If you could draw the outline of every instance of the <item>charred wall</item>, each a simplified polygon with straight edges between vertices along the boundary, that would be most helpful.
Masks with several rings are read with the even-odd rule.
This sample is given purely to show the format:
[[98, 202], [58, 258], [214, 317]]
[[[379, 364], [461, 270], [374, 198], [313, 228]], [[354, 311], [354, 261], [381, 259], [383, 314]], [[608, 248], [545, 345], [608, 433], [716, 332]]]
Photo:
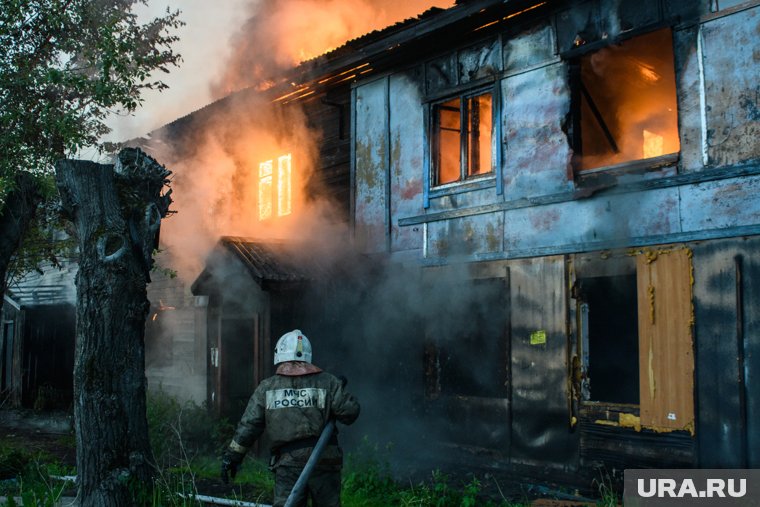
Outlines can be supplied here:
[[350, 151], [351, 119], [350, 88], [345, 85], [331, 89], [317, 97], [301, 103], [310, 127], [319, 137], [318, 171], [312, 175], [312, 179], [307, 186], [307, 192], [313, 199], [319, 196], [331, 200], [339, 211], [340, 217], [345, 222], [349, 222], [350, 204]]
[[[600, 465], [619, 470], [627, 466], [743, 466], [753, 462], [758, 446], [748, 419], [757, 404], [744, 388], [758, 367], [748, 333], [758, 313], [748, 307], [754, 285], [746, 280], [755, 267], [751, 246], [760, 232], [755, 78], [760, 66], [752, 54], [760, 6], [754, 1], [712, 12], [710, 2], [569, 2], [484, 24], [477, 41], [470, 32], [384, 75], [357, 83], [353, 90], [353, 217], [358, 247], [367, 254], [430, 273], [439, 266], [463, 271], [502, 270], [498, 276], [507, 285], [508, 306], [489, 313], [489, 322], [505, 326], [506, 352], [502, 359], [508, 391], [498, 402], [456, 396], [439, 405], [437, 421], [449, 420], [452, 428], [468, 423], [483, 429], [471, 442], [457, 441], [456, 430], [430, 436], [439, 450], [447, 446], [467, 456], [468, 462], [498, 468], [555, 466], [582, 475]], [[629, 73], [629, 57], [614, 60], [626, 43], [665, 29], [670, 39], [677, 150], [589, 169], [578, 163], [582, 155], [577, 120], [581, 107], [589, 108], [574, 67], [608, 55]], [[606, 358], [614, 367], [634, 353], [630, 397], [608, 401], [598, 388], [588, 398], [582, 326], [584, 300], [573, 285], [582, 280], [596, 292], [625, 279], [628, 295], [604, 306], [604, 294], [590, 299], [598, 311], [631, 304], [634, 324], [642, 332], [628, 333], [631, 344], [611, 350]], [[471, 178], [464, 163], [461, 179], [447, 184], [436, 184], [441, 111], [479, 95], [493, 100], [492, 171]], [[678, 315], [678, 351], [691, 356], [691, 381], [670, 375], [666, 366], [645, 367], [644, 336], [667, 336], [663, 320], [651, 321], [650, 314]], [[415, 343], [399, 345], [406, 355], [411, 348], [423, 379], [420, 406], [429, 407], [425, 391], [439, 388], [429, 377], [441, 357], [423, 338], [437, 328], [440, 315], [424, 313], [400, 333]], [[452, 292], [407, 275], [404, 291], [434, 302], [434, 291]], [[491, 442], [498, 449], [483, 460], [466, 451]], [[678, 265], [678, 283], [659, 285], [653, 281]], [[651, 389], [650, 375], [661, 376], [669, 396], [661, 397]], [[470, 273], [462, 281], [457, 295], [467, 300], [475, 277]], [[583, 256], [596, 257], [595, 270], [574, 271]], [[603, 144], [623, 131], [597, 129]], [[694, 400], [694, 407], [677, 405], [678, 396]], [[719, 448], [708, 450], [708, 441], [718, 438]], [[461, 132], [461, 125], [448, 125], [449, 131]], [[604, 113], [596, 114], [596, 123], [604, 123]], [[466, 350], [457, 350], [460, 359], [468, 357]]]
[[700, 448], [700, 466], [706, 468], [757, 468], [760, 457], [759, 430], [756, 417], [760, 406], [758, 393], [750, 388], [760, 371], [758, 357], [760, 342], [757, 331], [759, 317], [757, 311], [759, 293], [757, 284], [760, 266], [758, 255], [759, 239], [755, 237], [700, 244], [694, 248], [695, 270], [695, 302], [697, 382], [696, 389], [699, 405], [698, 443]]

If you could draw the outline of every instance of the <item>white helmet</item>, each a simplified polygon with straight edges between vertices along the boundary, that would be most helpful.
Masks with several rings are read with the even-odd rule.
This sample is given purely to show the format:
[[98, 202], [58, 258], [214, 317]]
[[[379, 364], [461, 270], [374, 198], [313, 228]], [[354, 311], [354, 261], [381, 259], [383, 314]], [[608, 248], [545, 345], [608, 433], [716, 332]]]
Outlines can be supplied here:
[[308, 338], [299, 330], [297, 329], [284, 334], [278, 341], [275, 347], [274, 362], [275, 365], [288, 361], [301, 361], [311, 363], [312, 357], [312, 348]]

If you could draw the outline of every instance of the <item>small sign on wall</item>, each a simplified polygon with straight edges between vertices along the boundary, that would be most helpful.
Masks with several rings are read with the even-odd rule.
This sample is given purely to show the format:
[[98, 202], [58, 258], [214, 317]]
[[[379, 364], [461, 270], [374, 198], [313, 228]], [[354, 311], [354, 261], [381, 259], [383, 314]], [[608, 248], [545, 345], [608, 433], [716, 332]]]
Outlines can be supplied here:
[[546, 330], [538, 330], [531, 333], [530, 338], [530, 345], [542, 345], [546, 344]]

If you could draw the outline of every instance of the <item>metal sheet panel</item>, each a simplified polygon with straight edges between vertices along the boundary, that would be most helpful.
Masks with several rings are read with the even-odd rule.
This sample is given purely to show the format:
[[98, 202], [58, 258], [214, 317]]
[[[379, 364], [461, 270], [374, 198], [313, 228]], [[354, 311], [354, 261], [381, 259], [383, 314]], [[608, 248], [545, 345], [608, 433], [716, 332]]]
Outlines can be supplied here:
[[390, 161], [391, 207], [391, 251], [398, 251], [422, 248], [422, 227], [398, 227], [398, 218], [416, 215], [424, 213], [423, 202], [423, 171], [424, 149], [423, 140], [424, 120], [418, 76], [397, 75], [390, 78], [390, 127], [391, 157]]
[[554, 29], [550, 21], [546, 20], [538, 24], [527, 31], [505, 39], [503, 48], [504, 60], [504, 68], [507, 73], [514, 73], [549, 61], [555, 58], [555, 49], [556, 45]]
[[566, 134], [561, 130], [570, 106], [570, 93], [567, 78], [568, 72], [565, 64], [556, 64], [507, 78], [502, 84], [503, 105], [502, 110], [504, 154], [503, 161], [504, 193], [506, 199], [511, 200], [531, 196], [544, 195], [573, 189], [572, 177], [568, 177], [571, 152]]
[[356, 89], [356, 104], [355, 175], [356, 192], [355, 203], [355, 236], [360, 249], [366, 253], [375, 253], [385, 251], [387, 247], [387, 216], [388, 146], [387, 77], [364, 85]]
[[501, 69], [501, 64], [500, 41], [495, 38], [489, 40], [459, 51], [457, 57], [458, 62], [459, 84], [464, 84], [491, 76], [496, 76]]
[[698, 29], [693, 26], [686, 29], [673, 32], [674, 48], [674, 61], [675, 65], [680, 144], [680, 167], [685, 172], [703, 169], [702, 150], [702, 104], [700, 84], [700, 72], [699, 55], [697, 51], [697, 45]]
[[607, 197], [566, 202], [557, 205], [533, 207], [508, 211], [505, 218], [505, 249], [525, 249], [603, 241], [624, 240], [628, 238], [667, 234], [679, 231], [678, 190], [668, 188], [639, 193], [612, 195]]
[[451, 53], [428, 62], [425, 66], [425, 74], [427, 94], [439, 93], [458, 84], [457, 80], [456, 59], [456, 53]]
[[432, 257], [450, 257], [501, 252], [504, 225], [503, 218], [503, 213], [494, 213], [431, 223], [427, 227], [427, 254]]
[[661, 9], [659, 0], [638, 0], [634, 2], [621, 2], [618, 0], [602, 0], [602, 12], [607, 14], [606, 19], [603, 19], [603, 24], [602, 28], [604, 32], [610, 35], [617, 35], [621, 32], [623, 32], [657, 23], [660, 19], [660, 11]]
[[570, 431], [569, 395], [568, 391], [567, 306], [564, 257], [555, 256], [510, 263], [512, 382], [512, 458], [514, 462], [567, 468], [574, 467], [578, 456], [578, 436]]
[[736, 288], [737, 279], [734, 259], [739, 252], [737, 242], [715, 242], [697, 244], [693, 247], [695, 332], [696, 350], [696, 391], [698, 399], [697, 436], [699, 442], [700, 466], [707, 468], [742, 467], [741, 459], [743, 427], [741, 419], [739, 374], [738, 367], [737, 307]]
[[568, 51], [581, 45], [600, 40], [601, 36], [600, 23], [601, 18], [600, 13], [599, 0], [593, 0], [574, 5], [566, 10], [557, 14], [556, 19], [558, 46], [560, 52]]
[[756, 7], [706, 22], [702, 27], [704, 77], [705, 87], [707, 148], [710, 165], [722, 165], [760, 158], [760, 145], [757, 141], [760, 136], [760, 64], [757, 42], [760, 31], [760, 7]]
[[751, 225], [760, 223], [760, 176], [755, 176], [703, 183], [681, 189], [682, 227], [684, 232], [689, 231]]
[[495, 203], [501, 201], [501, 198], [497, 196], [497, 191], [495, 185], [484, 189], [469, 190], [436, 197], [430, 199], [430, 203], [429, 212], [444, 211], [468, 208]]
[[760, 238], [752, 238], [743, 245], [741, 298], [743, 303], [742, 308], [742, 329], [744, 373], [745, 386], [744, 393], [746, 404], [747, 446], [747, 458], [746, 467], [751, 468], [760, 468], [760, 388], [760, 329]]

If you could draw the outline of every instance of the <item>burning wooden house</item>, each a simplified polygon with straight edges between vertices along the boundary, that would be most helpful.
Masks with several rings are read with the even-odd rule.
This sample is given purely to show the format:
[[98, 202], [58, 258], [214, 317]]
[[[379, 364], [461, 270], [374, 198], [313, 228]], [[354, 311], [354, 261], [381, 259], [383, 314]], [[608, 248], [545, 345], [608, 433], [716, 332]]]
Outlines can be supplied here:
[[[244, 351], [252, 365], [244, 378], [249, 385], [272, 371], [267, 359], [274, 339], [290, 327], [315, 325], [330, 363], [348, 369], [365, 408], [364, 429], [379, 438], [393, 439], [383, 428], [398, 427], [415, 455], [503, 475], [587, 487], [601, 466], [614, 476], [629, 467], [757, 467], [760, 463], [759, 395], [753, 386], [760, 372], [760, 257], [760, 157], [758, 99], [760, 3], [731, 1], [597, 0], [580, 1], [460, 0], [453, 8], [434, 11], [362, 37], [293, 70], [284, 83], [265, 92], [271, 102], [285, 108], [300, 108], [321, 133], [315, 175], [337, 199], [357, 252], [386, 266], [381, 277], [355, 290], [353, 299], [333, 294], [331, 322], [256, 320], [254, 302], [227, 315], [225, 303], [210, 304], [207, 353], [211, 386], [225, 385], [216, 372], [219, 343]], [[287, 208], [278, 178], [295, 170], [295, 161], [276, 152], [252, 168], [262, 221]], [[243, 254], [258, 242], [226, 239], [219, 245], [251, 275], [265, 260], [246, 261]], [[201, 293], [236, 299], [225, 281], [204, 275], [195, 285]], [[263, 294], [281, 272], [275, 269], [248, 288], [251, 302]], [[284, 316], [290, 299], [279, 298]]]

